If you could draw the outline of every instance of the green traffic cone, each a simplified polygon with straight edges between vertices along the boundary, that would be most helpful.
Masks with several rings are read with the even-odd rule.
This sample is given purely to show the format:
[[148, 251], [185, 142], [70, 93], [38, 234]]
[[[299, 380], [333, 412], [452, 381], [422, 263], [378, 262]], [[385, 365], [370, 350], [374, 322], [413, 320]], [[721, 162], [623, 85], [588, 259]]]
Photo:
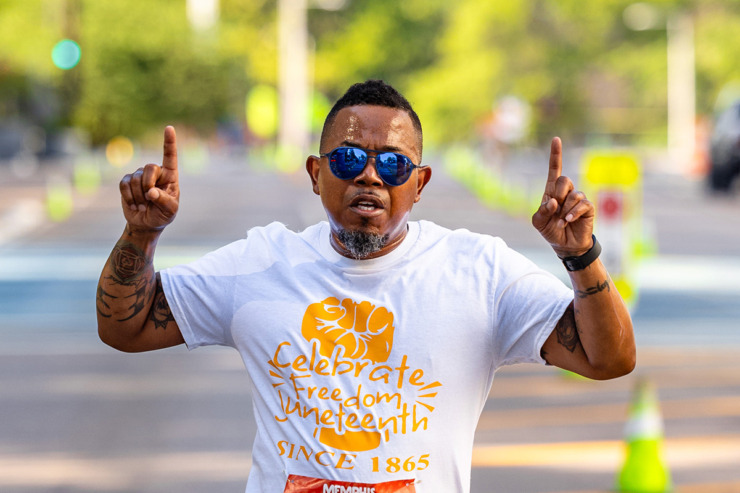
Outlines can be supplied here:
[[670, 474], [663, 458], [662, 449], [663, 425], [655, 392], [646, 381], [642, 380], [637, 384], [627, 423], [625, 427], [626, 457], [623, 465], [617, 477], [616, 491], [627, 493], [666, 493], [672, 490]]

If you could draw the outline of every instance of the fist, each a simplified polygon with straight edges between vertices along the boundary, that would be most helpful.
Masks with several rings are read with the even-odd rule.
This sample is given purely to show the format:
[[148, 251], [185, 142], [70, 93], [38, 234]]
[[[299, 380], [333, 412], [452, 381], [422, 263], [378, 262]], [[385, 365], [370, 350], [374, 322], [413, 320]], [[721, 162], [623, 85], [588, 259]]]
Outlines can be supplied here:
[[368, 359], [374, 363], [383, 362], [388, 359], [392, 347], [394, 330], [393, 321], [393, 314], [383, 307], [377, 307], [366, 300], [358, 303], [347, 297], [340, 302], [337, 298], [330, 297], [318, 303], [311, 304], [306, 310], [302, 323], [302, 334], [306, 340], [318, 339], [320, 346], [319, 351], [322, 356], [331, 357], [336, 346], [341, 346], [344, 350], [344, 357], [352, 359]]

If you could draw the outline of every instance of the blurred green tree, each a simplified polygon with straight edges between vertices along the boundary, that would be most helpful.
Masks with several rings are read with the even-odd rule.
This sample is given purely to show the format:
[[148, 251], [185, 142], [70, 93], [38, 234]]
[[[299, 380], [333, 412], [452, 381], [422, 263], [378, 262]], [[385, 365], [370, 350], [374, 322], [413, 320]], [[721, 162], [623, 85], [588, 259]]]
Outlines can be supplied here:
[[52, 126], [60, 116], [60, 112], [54, 90], [61, 82], [61, 71], [55, 68], [51, 59], [51, 48], [62, 36], [62, 24], [63, 10], [57, 5], [44, 5], [40, 2], [27, 2], [23, 0], [4, 0], [0, 5], [0, 119], [7, 121], [15, 120], [45, 126]]
[[202, 33], [194, 31], [186, 18], [185, 3], [166, 0], [129, 0], [125, 2], [101, 2], [86, 0], [81, 15], [81, 43], [83, 47], [82, 86], [80, 100], [74, 115], [74, 121], [90, 133], [93, 143], [101, 143], [115, 135], [138, 136], [153, 126], [162, 126], [169, 122], [184, 124], [202, 132], [212, 131], [218, 120], [228, 115], [232, 105], [237, 99], [241, 105], [234, 115], [243, 114], [243, 88], [245, 77], [242, 60], [225, 53], [218, 41], [218, 32]]
[[[342, 10], [326, 11], [309, 2], [310, 55], [314, 89], [332, 101], [351, 83], [369, 78], [384, 78], [398, 87], [410, 98], [423, 120], [428, 144], [480, 140], [499, 100], [510, 94], [532, 106], [531, 140], [540, 144], [556, 133], [578, 144], [600, 139], [620, 143], [665, 144], [666, 96], [666, 41], [665, 16], [680, 9], [691, 13], [695, 26], [697, 105], [699, 114], [711, 114], [720, 91], [729, 83], [740, 81], [740, 67], [734, 61], [740, 42], [734, 31], [740, 19], [740, 0], [656, 0], [651, 3], [664, 17], [652, 30], [632, 31], [622, 17], [631, 0], [603, 0], [595, 3], [578, 0], [449, 1], [441, 0], [348, 0]], [[71, 123], [86, 130], [97, 144], [119, 134], [135, 137], [171, 121], [207, 134], [222, 120], [245, 120], [244, 102], [249, 89], [258, 85], [277, 86], [277, 0], [220, 0], [220, 22], [210, 30], [198, 31], [188, 23], [185, 0], [3, 0], [0, 4], [0, 116], [27, 112], [25, 101], [41, 100], [58, 125]], [[82, 48], [82, 60], [76, 68], [63, 72], [52, 65], [50, 54], [53, 45], [65, 36], [77, 40]], [[56, 98], [38, 97], [40, 87], [55, 88]]]

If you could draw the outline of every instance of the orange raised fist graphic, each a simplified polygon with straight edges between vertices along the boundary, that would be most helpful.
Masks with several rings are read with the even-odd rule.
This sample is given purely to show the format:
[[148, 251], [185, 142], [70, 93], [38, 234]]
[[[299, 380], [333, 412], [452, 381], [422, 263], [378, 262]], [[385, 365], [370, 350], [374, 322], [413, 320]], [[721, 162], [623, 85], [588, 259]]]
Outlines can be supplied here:
[[311, 304], [305, 312], [302, 323], [302, 335], [307, 340], [317, 339], [320, 344], [319, 351], [322, 356], [331, 357], [336, 346], [341, 346], [344, 350], [344, 357], [351, 359], [367, 359], [374, 363], [385, 362], [388, 358], [392, 349], [394, 329], [393, 322], [393, 314], [384, 307], [377, 307], [366, 300], [358, 303], [347, 297], [340, 302], [337, 298], [330, 297], [320, 302]]
[[[330, 297], [320, 302], [309, 305], [303, 317], [301, 333], [307, 341], [317, 340], [319, 344], [319, 354], [330, 359], [338, 346], [343, 350], [343, 359], [368, 360], [374, 364], [388, 361], [392, 347], [394, 331], [393, 314], [384, 307], [377, 307], [370, 302], [364, 301], [358, 303], [346, 297], [341, 302], [336, 298]], [[364, 451], [376, 448], [380, 445], [381, 435], [378, 431], [363, 430], [353, 431], [346, 429], [341, 432], [330, 427], [321, 427], [318, 440], [326, 446], [345, 451]]]

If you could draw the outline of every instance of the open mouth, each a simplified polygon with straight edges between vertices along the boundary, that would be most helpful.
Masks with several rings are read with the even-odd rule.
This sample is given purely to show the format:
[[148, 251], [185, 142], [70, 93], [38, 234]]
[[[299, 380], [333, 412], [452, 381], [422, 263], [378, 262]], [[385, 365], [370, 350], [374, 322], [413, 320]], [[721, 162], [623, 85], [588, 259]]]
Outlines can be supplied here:
[[357, 196], [350, 204], [350, 207], [358, 212], [363, 213], [380, 213], [384, 208], [381, 200], [374, 196], [368, 195]]
[[372, 211], [377, 209], [378, 208], [374, 203], [370, 202], [366, 202], [362, 201], [355, 205], [355, 207], [361, 210], [366, 211]]

